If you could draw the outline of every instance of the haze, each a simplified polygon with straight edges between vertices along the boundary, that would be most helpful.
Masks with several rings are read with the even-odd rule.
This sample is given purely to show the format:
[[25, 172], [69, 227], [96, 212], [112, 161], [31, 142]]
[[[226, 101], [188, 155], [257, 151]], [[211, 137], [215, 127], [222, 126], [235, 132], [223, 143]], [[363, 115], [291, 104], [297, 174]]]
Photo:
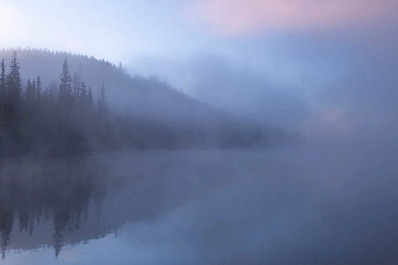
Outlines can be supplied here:
[[[114, 118], [101, 123], [87, 116], [81, 122], [89, 142], [94, 146], [93, 151], [82, 151], [87, 157], [64, 158], [61, 146], [57, 160], [0, 161], [0, 189], [0, 209], [2, 249], [6, 264], [29, 264], [31, 260], [50, 264], [162, 264], [398, 264], [397, 196], [398, 100], [398, 1], [394, 0], [133, 0], [63, 0], [0, 0], [0, 47], [6, 56], [19, 46], [24, 91], [27, 79], [40, 75], [49, 87], [58, 91], [62, 63], [68, 61], [71, 71], [81, 73], [88, 86], [93, 88], [94, 96]], [[11, 229], [13, 223], [23, 231], [35, 225], [37, 232], [31, 238]], [[51, 187], [44, 178], [50, 175], [62, 179]], [[83, 225], [79, 223], [84, 211], [87, 217]], [[14, 183], [7, 176], [21, 176]], [[74, 123], [64, 122], [62, 129]], [[7, 192], [10, 186], [18, 192]]]
[[[393, 115], [396, 105], [390, 101], [396, 94], [397, 79], [393, 66], [397, 59], [397, 19], [393, 12], [398, 6], [394, 0], [339, 1], [313, 1], [309, 0], [295, 1], [226, 0], [186, 1], [73, 1], [69, 2], [40, 0], [34, 1], [15, 0], [0, 2], [1, 26], [0, 43], [5, 47], [25, 46], [64, 50], [91, 55], [117, 63], [121, 61], [132, 74], [157, 75], [177, 88], [210, 103], [230, 110], [289, 127], [316, 136], [340, 137], [364, 132], [364, 125], [369, 134], [379, 132], [381, 127], [387, 129], [384, 117]], [[396, 130], [388, 118], [388, 129]]]

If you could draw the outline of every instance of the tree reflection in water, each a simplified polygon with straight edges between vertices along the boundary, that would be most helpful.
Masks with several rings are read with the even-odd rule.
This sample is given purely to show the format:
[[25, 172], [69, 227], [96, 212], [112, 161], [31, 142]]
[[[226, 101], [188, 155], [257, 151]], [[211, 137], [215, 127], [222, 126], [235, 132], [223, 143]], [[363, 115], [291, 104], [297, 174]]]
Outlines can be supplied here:
[[2, 258], [5, 258], [6, 251], [10, 243], [12, 231], [18, 228], [21, 233], [33, 234], [35, 226], [43, 222], [53, 222], [54, 233], [53, 242], [56, 256], [60, 254], [64, 239], [64, 235], [80, 228], [81, 224], [87, 220], [90, 203], [94, 202], [94, 209], [98, 215], [106, 192], [105, 179], [106, 169], [88, 159], [78, 159], [74, 160], [24, 161], [0, 161], [0, 216], [1, 248]]

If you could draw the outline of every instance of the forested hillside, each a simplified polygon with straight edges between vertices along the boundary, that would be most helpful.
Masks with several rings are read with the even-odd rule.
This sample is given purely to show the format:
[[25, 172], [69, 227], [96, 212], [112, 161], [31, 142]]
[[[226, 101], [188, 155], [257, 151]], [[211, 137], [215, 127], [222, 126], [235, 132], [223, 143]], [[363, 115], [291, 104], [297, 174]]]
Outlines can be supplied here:
[[[95, 101], [98, 97], [101, 84], [105, 82], [108, 92], [107, 98], [111, 108], [119, 111], [132, 110], [137, 114], [153, 116], [154, 113], [160, 114], [161, 113], [167, 117], [177, 120], [192, 115], [186, 110], [202, 105], [195, 99], [189, 97], [183, 93], [172, 88], [166, 83], [162, 82], [155, 78], [146, 78], [139, 76], [131, 77], [126, 71], [124, 67], [120, 64], [116, 66], [104, 60], [98, 60], [93, 57], [88, 57], [84, 55], [77, 55], [65, 52], [51, 52], [47, 50], [29, 49], [16, 49], [18, 56], [18, 60], [21, 66], [21, 77], [24, 82], [33, 76], [40, 76], [43, 83], [46, 86], [53, 82], [57, 85], [59, 84], [60, 67], [66, 58], [68, 62], [69, 69], [73, 79], [75, 73], [80, 73], [84, 78], [86, 85], [92, 89], [93, 94]], [[6, 64], [15, 50], [8, 50], [4, 49], [0, 51], [0, 58], [6, 59]], [[205, 109], [209, 109], [208, 106], [201, 106]]]
[[104, 150], [137, 149], [141, 150], [154, 149], [207, 148], [248, 148], [268, 146], [277, 141], [291, 139], [288, 135], [279, 131], [273, 132], [255, 124], [239, 120], [232, 116], [189, 97], [154, 78], [132, 77], [126, 73], [122, 66], [115, 66], [103, 60], [65, 53], [55, 53], [44, 50], [2, 50], [0, 54], [1, 64], [0, 89], [0, 157], [40, 156], [55, 157], [74, 156]]

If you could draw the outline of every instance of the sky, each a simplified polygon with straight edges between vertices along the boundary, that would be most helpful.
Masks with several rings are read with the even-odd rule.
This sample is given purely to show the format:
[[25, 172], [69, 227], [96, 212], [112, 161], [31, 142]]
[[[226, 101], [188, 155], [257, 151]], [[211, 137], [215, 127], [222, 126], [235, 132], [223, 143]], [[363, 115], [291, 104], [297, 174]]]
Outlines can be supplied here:
[[372, 137], [380, 133], [394, 135], [398, 132], [398, 126], [393, 122], [395, 118], [398, 80], [395, 73], [398, 63], [398, 19], [394, 11], [398, 9], [398, 2], [394, 0], [216, 0], [155, 0], [151, 1], [137, 0], [76, 0], [64, 1], [42, 0], [0, 0], [0, 47], [26, 46], [70, 51], [108, 60], [115, 63], [122, 62], [132, 74], [155, 75], [183, 91], [209, 103], [238, 114], [297, 131], [309, 136], [338, 138], [361, 134], [365, 137]]

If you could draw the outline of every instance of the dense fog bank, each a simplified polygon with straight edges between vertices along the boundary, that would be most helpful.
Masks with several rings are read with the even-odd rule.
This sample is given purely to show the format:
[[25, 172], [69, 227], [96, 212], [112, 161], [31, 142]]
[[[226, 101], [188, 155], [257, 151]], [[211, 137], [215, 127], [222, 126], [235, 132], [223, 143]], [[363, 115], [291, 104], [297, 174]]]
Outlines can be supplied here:
[[[27, 67], [19, 61], [17, 51], [12, 52], [9, 70], [3, 59], [1, 65], [0, 92], [0, 116], [2, 131], [0, 136], [1, 154], [3, 158], [27, 156], [63, 157], [81, 155], [104, 150], [128, 150], [208, 148], [238, 149], [243, 148], [263, 148], [293, 143], [299, 140], [299, 135], [286, 133], [282, 130], [269, 128], [248, 120], [241, 119], [193, 99], [157, 80], [138, 77], [131, 78], [121, 66], [117, 67], [107, 62], [68, 53], [53, 53], [43, 50], [29, 50], [19, 50]], [[70, 68], [68, 60], [64, 57], [79, 65], [74, 72]], [[6, 55], [11, 52], [4, 49], [0, 55]], [[44, 79], [39, 75], [32, 74], [40, 72], [44, 73]], [[90, 84], [97, 83], [99, 87], [91, 88]], [[23, 79], [28, 74], [32, 75], [32, 79]], [[55, 69], [59, 69], [60, 75], [54, 74]], [[122, 102], [129, 100], [128, 106]], [[49, 84], [43, 80], [52, 80]], [[58, 61], [63, 63], [54, 65]]]

